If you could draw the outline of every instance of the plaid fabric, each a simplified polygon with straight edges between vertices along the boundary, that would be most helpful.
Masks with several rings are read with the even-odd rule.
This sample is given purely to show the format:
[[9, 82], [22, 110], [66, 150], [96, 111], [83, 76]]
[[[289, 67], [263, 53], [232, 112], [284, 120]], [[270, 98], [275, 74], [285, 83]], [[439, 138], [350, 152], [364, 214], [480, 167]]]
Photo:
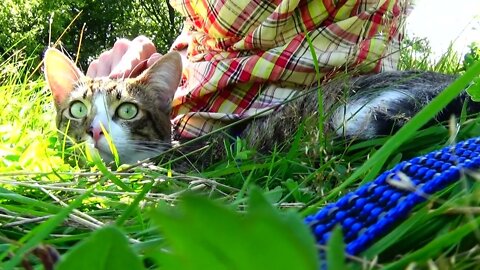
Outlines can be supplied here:
[[[239, 119], [247, 117], [278, 106], [297, 92], [316, 83], [318, 79], [339, 69], [358, 69], [362, 72], [376, 72], [395, 69], [398, 58], [399, 43], [402, 36], [403, 21], [407, 5], [405, 0], [274, 0], [270, 1], [258, 0], [248, 1], [226, 0], [171, 0], [171, 5], [186, 18], [183, 32], [171, 48], [182, 52], [184, 63], [184, 78], [175, 96], [173, 103], [173, 117], [174, 128], [178, 137], [191, 138], [207, 133], [214, 129]], [[315, 71], [315, 62], [318, 62], [320, 74]], [[311, 48], [315, 51], [316, 59], [312, 57]]]

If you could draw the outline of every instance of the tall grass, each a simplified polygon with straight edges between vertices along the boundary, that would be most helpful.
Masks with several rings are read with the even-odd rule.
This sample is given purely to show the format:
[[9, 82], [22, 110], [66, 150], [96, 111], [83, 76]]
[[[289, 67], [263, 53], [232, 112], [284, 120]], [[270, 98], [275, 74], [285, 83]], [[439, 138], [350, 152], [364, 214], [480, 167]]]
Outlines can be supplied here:
[[[0, 64], [0, 242], [0, 261], [3, 269], [12, 269], [18, 265], [49, 266], [44, 257], [54, 257], [55, 250], [64, 255], [58, 269], [73, 269], [87, 261], [92, 262], [89, 267], [115, 260], [116, 269], [154, 268], [159, 265], [171, 269], [185, 269], [207, 264], [212, 269], [230, 269], [234, 266], [240, 269], [299, 266], [295, 269], [314, 269], [318, 264], [312, 238], [301, 222], [300, 215], [314, 211], [352, 189], [364, 180], [372, 179], [380, 171], [391, 167], [399, 161], [428, 152], [462, 139], [480, 135], [480, 122], [476, 119], [463, 116], [450, 122], [423, 128], [423, 124], [437, 112], [474, 76], [480, 73], [479, 68], [465, 73], [463, 79], [449, 87], [445, 93], [396, 135], [363, 142], [336, 141], [325, 145], [321, 163], [305, 154], [305, 149], [295, 141], [289, 149], [275, 149], [271, 155], [252, 158], [255, 149], [246, 149], [239, 140], [234, 146], [225, 145], [230, 151], [229, 158], [204, 171], [184, 175], [150, 164], [113, 170], [97, 162], [79, 167], [79, 157], [68, 150], [64, 159], [65, 151], [54, 125], [54, 109], [49, 91], [45, 89], [43, 77], [25, 72], [37, 64], [24, 57], [12, 57]], [[362, 258], [351, 258], [347, 266], [359, 268], [404, 268], [410, 265], [464, 268], [471, 267], [480, 253], [478, 246], [478, 184], [470, 176], [431, 198], [407, 220], [365, 252]], [[451, 50], [438, 62], [432, 64], [427, 51], [403, 50], [402, 69], [423, 69], [451, 73], [459, 72], [460, 61]], [[184, 202], [173, 208], [168, 205], [177, 205], [179, 196], [192, 191], [218, 201], [214, 203], [192, 195], [186, 195]], [[293, 140], [299, 142], [305, 139], [301, 128]], [[116, 225], [102, 230], [108, 224]]]

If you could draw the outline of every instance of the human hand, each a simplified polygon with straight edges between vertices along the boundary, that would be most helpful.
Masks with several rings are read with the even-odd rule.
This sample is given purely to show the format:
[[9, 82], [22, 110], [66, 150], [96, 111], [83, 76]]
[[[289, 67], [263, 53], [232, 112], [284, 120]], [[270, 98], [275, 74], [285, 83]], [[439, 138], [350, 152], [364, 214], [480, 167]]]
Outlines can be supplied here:
[[98, 59], [92, 61], [89, 66], [86, 75], [93, 78], [96, 77], [108, 77], [113, 78], [134, 77], [140, 74], [144, 70], [149, 67], [161, 57], [161, 54], [156, 52], [156, 47], [150, 39], [144, 36], [139, 36], [132, 40], [124, 39], [120, 39], [115, 42], [113, 48], [101, 54]]

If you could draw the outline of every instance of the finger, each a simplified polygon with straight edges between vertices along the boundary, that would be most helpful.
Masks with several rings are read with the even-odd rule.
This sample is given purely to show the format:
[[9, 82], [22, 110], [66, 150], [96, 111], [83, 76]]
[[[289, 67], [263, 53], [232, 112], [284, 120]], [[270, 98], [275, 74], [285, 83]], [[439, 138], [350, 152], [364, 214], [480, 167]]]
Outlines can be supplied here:
[[148, 67], [148, 60], [152, 55], [156, 53], [156, 48], [152, 41], [148, 38], [144, 36], [137, 36], [132, 42], [134, 46], [131, 47], [135, 47], [138, 52], [138, 54], [134, 65], [132, 71], [131, 76], [136, 76], [141, 73], [145, 69]]
[[113, 71], [117, 69], [116, 68], [124, 56], [128, 49], [131, 42], [127, 39], [120, 39], [115, 42], [115, 43], [112, 49], [112, 53], [111, 68], [112, 72], [110, 73], [110, 77], [118, 77], [118, 71], [116, 75]]
[[132, 77], [136, 75], [131, 72], [136, 68], [141, 68], [143, 67], [139, 67], [140, 61], [140, 54], [139, 49], [131, 45], [127, 50], [123, 56], [115, 67], [112, 71], [110, 77], [117, 78]]
[[155, 53], [151, 55], [150, 58], [148, 58], [146, 66], [147, 66], [147, 68], [151, 66], [157, 61], [159, 60], [157, 59], [160, 59], [162, 55], [159, 53]]
[[98, 64], [98, 59], [96, 59], [91, 62], [87, 70], [86, 76], [93, 78], [96, 77]]
[[96, 74], [95, 73], [95, 77], [105, 77], [109, 75], [111, 71], [112, 51], [113, 50], [110, 50], [103, 53], [99, 56]]
[[138, 36], [132, 41], [135, 45], [139, 47], [140, 51], [140, 58], [145, 60], [149, 58], [155, 53], [156, 53], [156, 48], [153, 42], [148, 38], [144, 36]]
[[144, 36], [139, 36], [131, 41], [124, 55], [120, 60], [110, 75], [112, 77], [134, 77], [141, 73], [146, 67], [147, 61], [152, 54], [156, 53], [156, 49], [155, 46], [151, 40]]

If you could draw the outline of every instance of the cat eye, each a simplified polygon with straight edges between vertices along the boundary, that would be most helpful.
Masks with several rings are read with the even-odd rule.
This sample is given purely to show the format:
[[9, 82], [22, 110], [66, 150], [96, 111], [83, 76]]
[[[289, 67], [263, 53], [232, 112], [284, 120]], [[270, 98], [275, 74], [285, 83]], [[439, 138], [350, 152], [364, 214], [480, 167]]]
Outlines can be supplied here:
[[75, 118], [79, 119], [85, 117], [87, 114], [87, 108], [85, 104], [83, 102], [79, 101], [74, 101], [70, 106], [70, 115]]
[[125, 120], [129, 120], [134, 118], [137, 114], [138, 113], [138, 109], [136, 105], [132, 103], [123, 103], [117, 108], [116, 112], [117, 116]]

